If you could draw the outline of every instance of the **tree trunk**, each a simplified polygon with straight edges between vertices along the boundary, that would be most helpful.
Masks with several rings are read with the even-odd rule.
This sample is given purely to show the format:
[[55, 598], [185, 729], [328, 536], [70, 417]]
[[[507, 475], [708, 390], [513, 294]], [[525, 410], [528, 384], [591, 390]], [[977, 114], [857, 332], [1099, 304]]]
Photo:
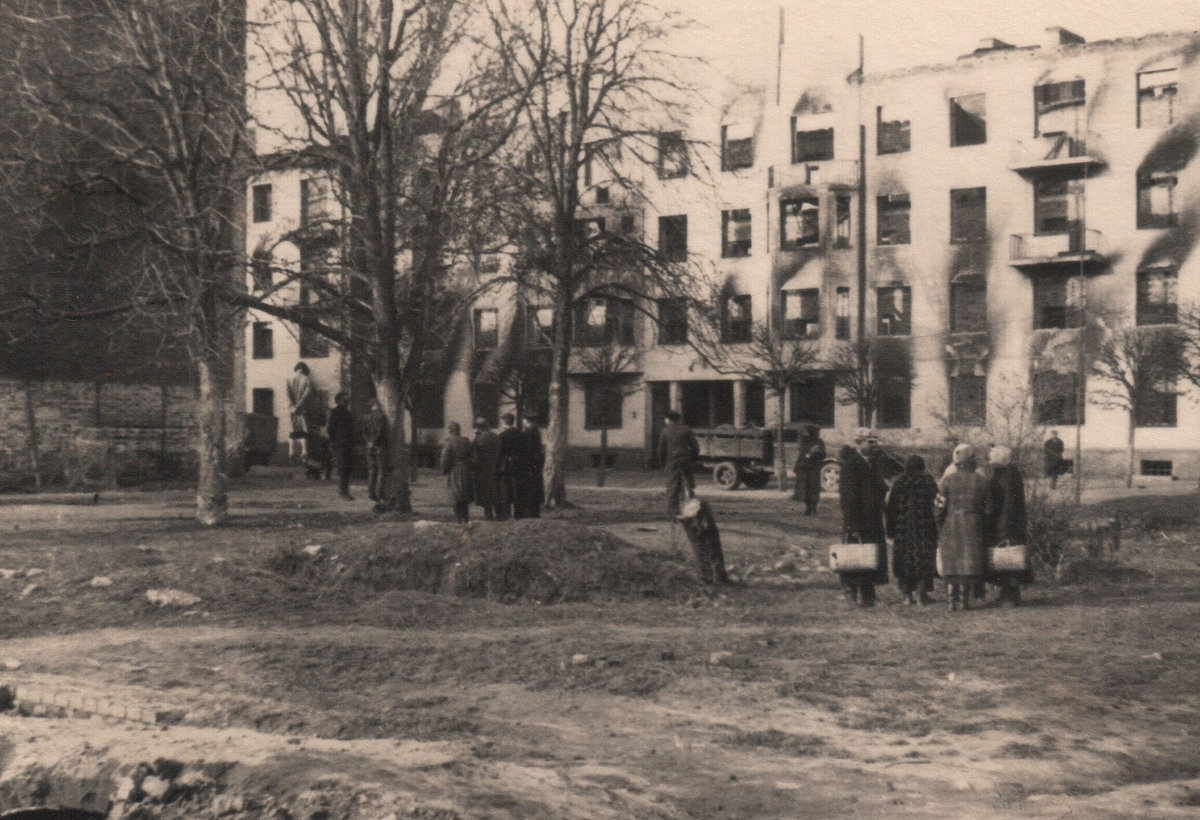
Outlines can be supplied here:
[[601, 428], [600, 439], [600, 455], [599, 468], [597, 482], [597, 487], [604, 487], [606, 482], [606, 467], [608, 447], [608, 428], [605, 426]]
[[1126, 483], [1126, 488], [1132, 488], [1135, 469], [1135, 446], [1136, 424], [1136, 413], [1132, 409], [1129, 414], [1129, 419], [1127, 435], [1127, 447], [1128, 453]]
[[[785, 391], [781, 389], [777, 394], [777, 409], [775, 455], [774, 462], [778, 480], [778, 485], [781, 492], [786, 492], [787, 487], [783, 437], [784, 431]], [[797, 475], [796, 480], [800, 480]]]
[[403, 514], [412, 514], [411, 496], [410, 459], [407, 431], [404, 423], [403, 396], [399, 380], [394, 369], [386, 368], [384, 373], [376, 380], [377, 397], [388, 421], [390, 435], [388, 440], [390, 469], [386, 478], [381, 502], [390, 510]]
[[558, 508], [566, 504], [565, 479], [565, 460], [567, 451], [569, 412], [568, 371], [570, 354], [569, 337], [571, 330], [570, 303], [566, 298], [560, 297], [555, 299], [555, 330], [553, 344], [553, 356], [549, 389], [549, 416], [545, 446], [545, 462], [543, 473], [545, 492], [545, 505], [547, 509]]
[[199, 471], [198, 476], [196, 504], [196, 516], [201, 525], [212, 526], [222, 524], [228, 518], [228, 501], [226, 491], [225, 456], [225, 395], [220, 365], [212, 361], [212, 353], [197, 357], [198, 392], [196, 414], [198, 425], [197, 450]]

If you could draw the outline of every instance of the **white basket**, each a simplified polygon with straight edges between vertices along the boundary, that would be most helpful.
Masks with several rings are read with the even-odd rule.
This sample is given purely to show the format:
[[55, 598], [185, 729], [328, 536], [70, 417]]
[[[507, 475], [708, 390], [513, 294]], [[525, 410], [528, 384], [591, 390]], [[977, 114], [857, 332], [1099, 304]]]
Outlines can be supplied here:
[[831, 570], [838, 572], [877, 570], [877, 544], [847, 543], [829, 545], [829, 565]]
[[992, 572], [1025, 572], [1028, 568], [1028, 553], [1026, 545], [1004, 545], [989, 548], [989, 565]]

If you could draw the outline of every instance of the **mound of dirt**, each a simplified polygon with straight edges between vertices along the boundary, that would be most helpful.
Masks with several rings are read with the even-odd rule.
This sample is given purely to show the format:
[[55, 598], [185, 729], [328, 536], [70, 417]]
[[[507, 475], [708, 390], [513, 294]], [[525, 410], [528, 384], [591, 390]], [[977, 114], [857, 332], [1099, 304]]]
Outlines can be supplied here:
[[531, 600], [542, 603], [578, 601], [596, 597], [614, 599], [675, 596], [694, 593], [700, 584], [687, 566], [668, 554], [639, 549], [602, 530], [557, 520], [525, 520], [505, 522], [478, 522], [467, 526], [426, 522], [402, 524], [386, 532], [376, 532], [338, 548], [336, 554], [316, 554], [292, 547], [276, 548], [261, 557], [263, 567], [292, 581], [312, 584], [330, 592], [412, 590], [505, 601]]

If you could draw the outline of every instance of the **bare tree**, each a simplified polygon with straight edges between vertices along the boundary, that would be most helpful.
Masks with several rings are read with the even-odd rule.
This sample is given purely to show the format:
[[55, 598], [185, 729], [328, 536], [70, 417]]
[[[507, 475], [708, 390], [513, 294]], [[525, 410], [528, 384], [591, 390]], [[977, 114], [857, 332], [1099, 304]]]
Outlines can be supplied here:
[[617, 197], [633, 197], [639, 190], [639, 174], [648, 170], [687, 175], [687, 145], [674, 141], [667, 149], [659, 139], [683, 85], [674, 75], [668, 43], [682, 22], [643, 0], [531, 0], [520, 12], [500, 2], [494, 9], [493, 23], [512, 44], [510, 69], [517, 83], [534, 88], [523, 121], [523, 162], [513, 164], [527, 195], [509, 203], [512, 224], [518, 227], [519, 260], [513, 274], [522, 292], [536, 295], [553, 309], [552, 354], [545, 480], [548, 507], [566, 503], [564, 472], [568, 424], [568, 378], [577, 309], [589, 298], [628, 299], [644, 312], [651, 299], [691, 292], [689, 269], [641, 243], [634, 231], [606, 230], [590, 231], [579, 222], [587, 159], [600, 164], [612, 178]]
[[207, 525], [226, 519], [225, 442], [232, 372], [233, 333], [238, 315], [222, 297], [241, 279], [236, 246], [240, 211], [243, 150], [242, 8], [226, 0], [94, 0], [87, 4], [40, 0], [15, 0], [4, 5], [3, 23], [18, 32], [18, 48], [8, 56], [19, 83], [20, 122], [47, 138], [26, 144], [22, 162], [46, 168], [84, 190], [102, 193], [121, 203], [129, 218], [120, 222], [120, 229], [136, 236], [141, 276], [129, 281], [120, 299], [92, 310], [165, 329], [185, 344], [196, 371], [199, 469], [196, 517]]
[[429, 350], [443, 346], [479, 288], [463, 259], [479, 253], [498, 233], [498, 209], [486, 203], [503, 177], [492, 162], [511, 134], [528, 90], [512, 84], [501, 42], [482, 42], [480, 27], [472, 25], [482, 8], [470, 0], [360, 0], [267, 0], [256, 23], [253, 54], [259, 68], [255, 91], [264, 104], [279, 98], [294, 121], [260, 122], [259, 129], [294, 149], [303, 151], [329, 172], [344, 215], [337, 276], [308, 282], [339, 307], [344, 322], [324, 322], [303, 310], [262, 300], [251, 306], [326, 335], [369, 367], [377, 395], [396, 434], [390, 438], [393, 485], [386, 494], [395, 510], [410, 513], [408, 450], [402, 412]]
[[642, 386], [636, 382], [635, 372], [640, 357], [634, 348], [607, 344], [579, 351], [578, 358], [585, 372], [584, 378], [591, 379], [592, 389], [598, 392], [596, 400], [600, 433], [600, 445], [597, 486], [605, 487], [608, 455], [608, 434], [611, 424], [610, 420], [613, 414], [620, 418], [624, 400], [628, 396], [641, 392]]
[[1127, 415], [1127, 456], [1126, 486], [1131, 488], [1135, 471], [1136, 428], [1149, 420], [1164, 398], [1174, 404], [1177, 381], [1191, 373], [1186, 353], [1187, 340], [1176, 327], [1142, 327], [1120, 326], [1108, 329], [1102, 323], [1089, 341], [1089, 374], [1099, 382], [1092, 392], [1092, 401], [1100, 406], [1124, 410]]
[[859, 409], [859, 423], [868, 427], [874, 425], [881, 401], [888, 395], [911, 394], [914, 380], [909, 352], [903, 340], [892, 340], [875, 336], [840, 344], [828, 361], [834, 372], [835, 382], [842, 392], [842, 404], [856, 404]]

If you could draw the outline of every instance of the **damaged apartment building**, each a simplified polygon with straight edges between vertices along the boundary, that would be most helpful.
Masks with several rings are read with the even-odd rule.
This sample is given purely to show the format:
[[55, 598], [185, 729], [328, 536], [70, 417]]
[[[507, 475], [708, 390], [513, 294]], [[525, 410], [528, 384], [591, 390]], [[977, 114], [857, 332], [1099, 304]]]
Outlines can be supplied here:
[[[818, 365], [784, 397], [785, 423], [818, 423], [830, 445], [848, 441], [861, 416], [833, 375], [855, 345], [867, 351], [879, 395], [871, 422], [895, 448], [941, 449], [948, 434], [982, 439], [1015, 423], [1011, 417], [1030, 398], [1036, 427], [1058, 430], [1071, 449], [1078, 428], [1092, 470], [1121, 471], [1128, 414], [1098, 400], [1099, 387], [1079, 365], [1079, 327], [1088, 323], [1110, 328], [1168, 325], [1198, 301], [1196, 140], [1200, 139], [1200, 33], [1162, 34], [1090, 43], [1062, 28], [1051, 28], [1040, 44], [1016, 46], [992, 39], [953, 62], [865, 76], [851, 66], [804, 67], [784, 53], [778, 82], [730, 95], [684, 129], [659, 137], [660, 160], [636, 199], [597, 179], [586, 179], [583, 217], [601, 230], [637, 231], [663, 251], [708, 271], [722, 289], [723, 342], [743, 345], [755, 322], [770, 322], [819, 351]], [[774, 425], [777, 402], [760, 383], [711, 368], [692, 346], [689, 311], [665, 300], [642, 311], [616, 302], [581, 305], [575, 344], [581, 350], [612, 344], [637, 351], [619, 380], [599, 379], [581, 363], [571, 382], [569, 442], [582, 463], [596, 455], [602, 429], [619, 462], [651, 463], [663, 413], [674, 407], [693, 427]], [[528, 350], [545, 348], [543, 306], [517, 306], [510, 296], [476, 304], [470, 319], [474, 352], [469, 372], [456, 372], [438, 395], [440, 412], [422, 411], [430, 429], [479, 415], [494, 419], [510, 400], [479, 374], [516, 322]], [[1136, 434], [1138, 466], [1144, 475], [1196, 476], [1200, 471], [1200, 439], [1179, 432], [1196, 429], [1200, 414], [1190, 387], [1165, 383], [1139, 409]], [[276, 370], [270, 386], [247, 379], [247, 391], [281, 387], [284, 371]], [[541, 408], [541, 393], [531, 388], [530, 406]]]

